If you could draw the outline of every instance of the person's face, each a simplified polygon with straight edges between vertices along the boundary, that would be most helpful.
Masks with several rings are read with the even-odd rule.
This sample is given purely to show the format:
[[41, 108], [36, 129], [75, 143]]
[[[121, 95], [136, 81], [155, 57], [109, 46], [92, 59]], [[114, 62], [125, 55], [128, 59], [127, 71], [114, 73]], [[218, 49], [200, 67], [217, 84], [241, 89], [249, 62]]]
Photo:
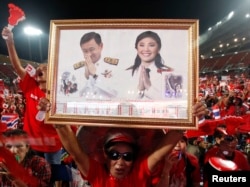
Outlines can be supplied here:
[[96, 43], [94, 39], [91, 39], [91, 40], [81, 45], [81, 48], [85, 59], [90, 58], [92, 61], [92, 63], [95, 63], [100, 59], [102, 50], [103, 49], [103, 45], [102, 43], [99, 45]]
[[181, 139], [182, 140], [179, 140], [174, 148], [174, 151], [179, 151], [183, 153], [187, 150], [186, 149], [187, 145], [185, 140]]
[[143, 62], [147, 62], [148, 63], [154, 61], [156, 56], [159, 52], [159, 47], [156, 41], [153, 39], [149, 37], [146, 37], [138, 42], [137, 47], [137, 52], [140, 58]]
[[[107, 165], [111, 175], [116, 178], [121, 179], [127, 176], [131, 169], [133, 164], [133, 159], [135, 158], [131, 155], [133, 155], [133, 151], [131, 147], [127, 145], [122, 143], [118, 143], [108, 149], [108, 152], [105, 156], [107, 160]], [[119, 156], [119, 154], [123, 154], [123, 156]]]
[[42, 83], [46, 82], [47, 78], [47, 64], [41, 64], [37, 67], [36, 72], [36, 79], [38, 83]]
[[200, 147], [204, 149], [207, 149], [208, 147], [208, 142], [206, 141], [201, 141], [199, 144]]
[[19, 139], [16, 140], [11, 138], [11, 139], [6, 141], [5, 143], [5, 147], [13, 154], [19, 163], [23, 161], [26, 155], [29, 150], [30, 147], [29, 146], [26, 142]]
[[220, 144], [221, 141], [224, 140], [224, 136], [220, 137], [222, 138], [216, 137], [215, 140], [216, 144]]
[[229, 141], [221, 141], [220, 144], [219, 148], [221, 153], [225, 156], [230, 156], [228, 157], [232, 156], [233, 152], [236, 150], [237, 142], [238, 141], [227, 142]]

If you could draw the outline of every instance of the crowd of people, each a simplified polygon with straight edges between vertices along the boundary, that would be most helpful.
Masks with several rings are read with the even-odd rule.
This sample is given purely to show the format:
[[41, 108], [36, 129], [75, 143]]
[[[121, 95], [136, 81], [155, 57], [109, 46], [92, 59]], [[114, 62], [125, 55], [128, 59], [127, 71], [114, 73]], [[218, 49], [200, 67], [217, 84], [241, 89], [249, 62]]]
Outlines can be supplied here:
[[[233, 133], [228, 133], [228, 124], [224, 123], [218, 125], [213, 129], [213, 133], [190, 137], [187, 132], [172, 130], [162, 132], [162, 136], [147, 153], [142, 155], [138, 146], [138, 138], [131, 129], [110, 128], [103, 140], [103, 161], [99, 162], [82, 148], [76, 136], [76, 126], [46, 124], [41, 116], [37, 119], [38, 111], [49, 111], [50, 103], [45, 99], [46, 87], [47, 64], [42, 64], [36, 69], [22, 67], [15, 48], [13, 34], [8, 28], [4, 28], [2, 34], [5, 38], [11, 63], [19, 78], [19, 86], [22, 91], [21, 93], [1, 93], [1, 116], [14, 114], [18, 115], [19, 123], [15, 126], [8, 126], [6, 122], [1, 122], [1, 139], [0, 152], [1, 184], [9, 186], [58, 186], [59, 182], [54, 180], [57, 168], [62, 165], [62, 149], [66, 150], [75, 168], [80, 171], [83, 180], [88, 182], [84, 185], [97, 186], [113, 186], [176, 187], [195, 187], [208, 185], [208, 177], [212, 170], [250, 170], [250, 132], [241, 133], [237, 132]], [[193, 105], [193, 115], [199, 117], [204, 116], [207, 121], [223, 119], [232, 116], [240, 117], [250, 114], [250, 84], [245, 76], [233, 77], [223, 80], [213, 76], [201, 78], [199, 84], [199, 102]], [[236, 167], [226, 168], [217, 167], [213, 162], [219, 163], [219, 158], [234, 163]], [[91, 76], [95, 79], [96, 71], [91, 74], [87, 69], [84, 76]], [[145, 90], [149, 81], [145, 80], [141, 90]], [[20, 174], [16, 171], [25, 171]]]

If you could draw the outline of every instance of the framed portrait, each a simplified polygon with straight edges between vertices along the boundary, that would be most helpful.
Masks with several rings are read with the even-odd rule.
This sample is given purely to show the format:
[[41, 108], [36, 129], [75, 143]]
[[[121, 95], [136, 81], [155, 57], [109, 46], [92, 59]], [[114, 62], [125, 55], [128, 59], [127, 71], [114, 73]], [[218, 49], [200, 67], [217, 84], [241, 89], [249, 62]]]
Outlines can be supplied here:
[[184, 19], [80, 19], [78, 20], [51, 20], [48, 65], [47, 97], [52, 103], [51, 109], [46, 115], [45, 123], [62, 124], [69, 124], [93, 126], [120, 127], [166, 129], [197, 129], [197, 119], [192, 116], [192, 107], [198, 95], [198, 63], [199, 47], [198, 36], [199, 24], [198, 20]]

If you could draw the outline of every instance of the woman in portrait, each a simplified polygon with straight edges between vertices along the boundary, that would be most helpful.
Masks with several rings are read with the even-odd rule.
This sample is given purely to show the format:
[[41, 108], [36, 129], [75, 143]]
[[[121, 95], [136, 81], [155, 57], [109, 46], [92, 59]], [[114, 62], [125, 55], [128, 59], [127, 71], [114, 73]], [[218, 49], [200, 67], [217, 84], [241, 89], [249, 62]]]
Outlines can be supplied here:
[[161, 40], [157, 33], [150, 31], [145, 31], [138, 35], [136, 39], [135, 46], [137, 53], [135, 60], [133, 65], [126, 69], [131, 71], [132, 81], [136, 83], [136, 87], [132, 88], [129, 92], [135, 94], [136, 98], [153, 99], [163, 99], [167, 91], [172, 88], [167, 75], [166, 72], [173, 71], [171, 67], [165, 65], [163, 59], [160, 54], [161, 46]]

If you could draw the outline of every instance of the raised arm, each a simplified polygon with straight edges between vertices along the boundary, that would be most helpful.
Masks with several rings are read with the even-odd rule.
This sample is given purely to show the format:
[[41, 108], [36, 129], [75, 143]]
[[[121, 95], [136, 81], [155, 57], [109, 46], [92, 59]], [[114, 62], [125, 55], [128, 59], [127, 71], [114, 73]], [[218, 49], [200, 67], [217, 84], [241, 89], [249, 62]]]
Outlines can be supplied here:
[[[154, 151], [149, 155], [148, 160], [148, 166], [150, 171], [154, 171], [155, 168], [158, 163], [166, 156], [167, 156], [174, 147], [178, 141], [182, 138], [183, 134], [183, 132], [178, 130], [170, 130], [161, 140]], [[207, 113], [207, 107], [201, 102], [197, 102], [193, 107], [193, 115], [199, 118]]]
[[87, 176], [89, 169], [89, 157], [84, 151], [81, 147], [77, 139], [75, 134], [69, 125], [54, 125], [62, 143], [64, 147], [67, 151], [72, 157], [76, 164], [78, 169], [79, 169], [83, 176]]
[[154, 171], [154, 170], [156, 166], [166, 155], [170, 153], [173, 148], [174, 148], [178, 141], [182, 138], [183, 134], [183, 132], [182, 131], [174, 130], [170, 130], [162, 139], [158, 145], [153, 153], [149, 155], [148, 160], [148, 166], [150, 171]]
[[19, 58], [17, 54], [13, 37], [13, 34], [11, 30], [6, 27], [4, 27], [2, 31], [2, 37], [3, 35], [6, 39], [5, 40], [7, 47], [10, 60], [10, 61], [12, 65], [15, 70], [15, 71], [21, 79], [23, 79], [26, 73], [25, 69], [22, 66]]

